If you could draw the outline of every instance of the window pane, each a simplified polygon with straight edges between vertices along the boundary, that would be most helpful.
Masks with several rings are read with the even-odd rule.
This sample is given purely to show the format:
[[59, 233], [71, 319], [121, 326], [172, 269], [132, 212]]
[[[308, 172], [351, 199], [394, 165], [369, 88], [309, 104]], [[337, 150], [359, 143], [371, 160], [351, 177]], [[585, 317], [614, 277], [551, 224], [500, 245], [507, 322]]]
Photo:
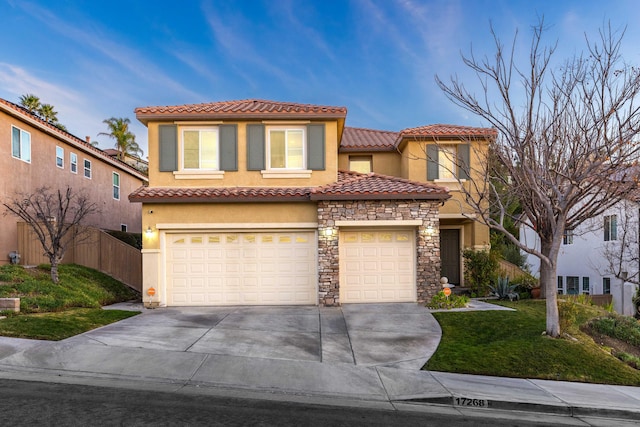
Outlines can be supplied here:
[[612, 215], [611, 218], [611, 231], [610, 236], [611, 240], [617, 240], [617, 217], [616, 215]]
[[21, 132], [21, 159], [27, 162], [31, 162], [30, 151], [30, 134], [26, 132], [22, 131]]
[[185, 169], [199, 169], [199, 131], [184, 131], [183, 134], [184, 139], [183, 152], [183, 163]]
[[200, 131], [201, 145], [201, 169], [218, 169], [217, 138], [217, 131]]
[[275, 131], [271, 130], [270, 133], [270, 168], [286, 168], [285, 159], [285, 131]]
[[589, 294], [590, 292], [590, 288], [589, 277], [583, 277], [583, 290], [582, 288], [583, 293]]
[[303, 134], [302, 130], [289, 130], [288, 133], [287, 146], [288, 150], [287, 155], [287, 168], [298, 169], [302, 169], [304, 166], [304, 162], [303, 155], [304, 157], [303, 140]]
[[64, 153], [63, 148], [59, 147], [56, 147], [56, 165], [59, 167], [63, 167], [64, 159], [63, 160]]
[[455, 165], [456, 147], [449, 145], [450, 146], [444, 145], [439, 146], [439, 179], [450, 179], [455, 178]]
[[12, 128], [12, 156], [18, 158], [20, 158], [20, 130], [16, 128]]

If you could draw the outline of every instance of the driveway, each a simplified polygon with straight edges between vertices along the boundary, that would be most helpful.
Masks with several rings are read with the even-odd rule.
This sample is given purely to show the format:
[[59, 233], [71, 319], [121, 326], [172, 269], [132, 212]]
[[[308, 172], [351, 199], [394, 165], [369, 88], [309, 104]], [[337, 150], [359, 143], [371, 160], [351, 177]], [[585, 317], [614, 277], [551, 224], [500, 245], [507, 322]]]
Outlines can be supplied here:
[[144, 309], [140, 306], [115, 305], [110, 308], [141, 309], [143, 314], [64, 340], [68, 344], [99, 344], [111, 347], [137, 348], [216, 355], [255, 358], [320, 362], [328, 364], [350, 364], [362, 366], [391, 366], [410, 369], [420, 369], [436, 350], [441, 336], [441, 328], [427, 309], [416, 304], [352, 304], [334, 308], [304, 306], [272, 307], [195, 307]]

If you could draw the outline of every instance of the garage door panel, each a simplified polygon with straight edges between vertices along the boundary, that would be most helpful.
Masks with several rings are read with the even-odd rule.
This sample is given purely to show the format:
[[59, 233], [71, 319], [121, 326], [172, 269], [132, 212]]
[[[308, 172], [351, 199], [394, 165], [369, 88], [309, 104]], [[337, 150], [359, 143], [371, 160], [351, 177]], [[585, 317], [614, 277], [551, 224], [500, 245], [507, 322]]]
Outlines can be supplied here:
[[340, 291], [341, 301], [345, 303], [354, 302], [412, 302], [417, 300], [415, 277], [415, 232], [407, 230], [368, 230], [340, 232], [339, 250], [340, 264]]
[[315, 232], [299, 232], [229, 233], [217, 232], [167, 235], [167, 304], [172, 305], [222, 305], [267, 304], [317, 304], [317, 271], [316, 256], [317, 250]]

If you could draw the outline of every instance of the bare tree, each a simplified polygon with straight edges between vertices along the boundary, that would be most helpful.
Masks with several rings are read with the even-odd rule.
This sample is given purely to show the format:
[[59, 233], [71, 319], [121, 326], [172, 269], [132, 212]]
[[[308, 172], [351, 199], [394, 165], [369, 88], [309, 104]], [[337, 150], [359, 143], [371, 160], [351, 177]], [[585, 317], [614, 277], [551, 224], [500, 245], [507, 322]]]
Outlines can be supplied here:
[[[586, 39], [586, 52], [573, 56], [554, 69], [551, 64], [557, 43], [547, 47], [543, 45], [544, 20], [534, 27], [528, 60], [519, 65], [516, 53], [517, 32], [510, 47], [506, 49], [491, 26], [496, 50], [492, 56], [475, 57], [473, 51], [462, 60], [475, 74], [482, 89], [480, 96], [472, 92], [454, 75], [448, 85], [436, 76], [437, 84], [454, 103], [488, 121], [498, 132], [494, 142], [495, 164], [489, 163], [486, 154], [479, 172], [485, 179], [474, 180], [463, 187], [467, 200], [477, 211], [481, 220], [493, 229], [501, 231], [521, 249], [541, 259], [540, 282], [546, 298], [546, 333], [554, 338], [560, 335], [556, 290], [557, 259], [564, 232], [603, 212], [636, 188], [636, 169], [628, 166], [637, 164], [640, 145], [633, 141], [640, 128], [640, 108], [636, 99], [640, 89], [640, 74], [638, 70], [625, 64], [620, 53], [624, 31], [616, 33], [609, 26], [600, 32], [596, 43]], [[540, 240], [539, 246], [523, 243], [507, 232], [505, 219], [509, 217], [508, 206], [512, 200], [519, 200], [525, 225], [532, 228]], [[502, 182], [502, 197], [497, 197], [495, 182]]]
[[639, 222], [640, 216], [638, 203], [631, 200], [622, 200], [614, 211], [616, 216], [617, 225], [616, 238], [606, 242], [601, 249], [601, 259], [602, 263], [593, 266], [603, 275], [612, 275], [617, 278], [633, 284], [640, 284], [640, 243]]
[[82, 226], [83, 220], [88, 216], [98, 211], [97, 205], [91, 202], [85, 195], [73, 192], [71, 188], [53, 190], [47, 187], [40, 187], [33, 194], [17, 193], [14, 198], [2, 203], [6, 209], [5, 214], [12, 214], [20, 218], [27, 223], [34, 232], [41, 243], [45, 256], [49, 259], [51, 266], [51, 278], [54, 283], [58, 283], [58, 265], [62, 260], [66, 251], [68, 243], [72, 240], [79, 242], [90, 238], [86, 228]]

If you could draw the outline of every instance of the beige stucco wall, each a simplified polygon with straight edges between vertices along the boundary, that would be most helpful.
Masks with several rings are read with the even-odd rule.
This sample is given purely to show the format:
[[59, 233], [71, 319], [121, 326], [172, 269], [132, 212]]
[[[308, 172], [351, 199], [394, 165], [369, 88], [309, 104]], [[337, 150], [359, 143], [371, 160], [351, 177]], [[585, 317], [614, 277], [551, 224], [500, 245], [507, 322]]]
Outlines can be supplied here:
[[181, 229], [216, 229], [246, 227], [260, 228], [267, 224], [273, 224], [277, 228], [285, 228], [289, 225], [302, 224], [317, 224], [317, 206], [315, 202], [301, 202], [299, 203], [253, 203], [173, 204], [155, 204], [145, 203], [142, 208], [143, 212], [143, 217], [142, 221], [144, 230], [151, 226], [152, 233], [143, 233], [143, 249], [159, 249], [158, 226], [165, 230], [177, 227]]
[[[149, 147], [149, 174], [150, 184], [155, 187], [228, 187], [232, 186], [255, 187], [297, 187], [320, 186], [337, 181], [338, 159], [338, 142], [337, 138], [338, 132], [337, 121], [316, 121], [312, 123], [325, 123], [325, 133], [326, 157], [325, 161], [326, 169], [322, 171], [313, 171], [310, 178], [288, 178], [284, 179], [264, 178], [260, 171], [247, 171], [246, 124], [251, 123], [259, 124], [263, 122], [240, 122], [224, 121], [225, 124], [237, 124], [238, 170], [234, 172], [225, 171], [223, 179], [176, 179], [173, 172], [160, 172], [158, 168], [159, 162], [158, 125], [163, 123], [153, 122], [148, 123]], [[287, 123], [293, 125], [299, 125], [303, 126], [310, 122], [299, 123], [292, 121]], [[180, 139], [181, 129], [179, 124], [178, 129], [178, 144], [180, 147]], [[181, 152], [178, 148], [178, 164], [181, 165]], [[210, 125], [224, 124], [218, 121]], [[206, 122], [197, 122], [203, 126], [206, 126]], [[270, 126], [266, 122], [264, 126]]]
[[[16, 192], [30, 193], [43, 186], [65, 189], [68, 185], [76, 192], [85, 192], [93, 203], [97, 204], [100, 212], [87, 219], [87, 224], [106, 229], [120, 230], [121, 224], [126, 224], [129, 232], [141, 232], [141, 205], [129, 203], [128, 195], [143, 184], [143, 180], [132, 175], [102, 160], [101, 156], [90, 148], [82, 149], [71, 145], [19, 119], [0, 111], [0, 168], [2, 175], [0, 182], [0, 200], [4, 201], [14, 196]], [[8, 263], [7, 253], [17, 249], [16, 216], [0, 216], [0, 264]], [[27, 163], [19, 159], [13, 158], [11, 152], [11, 129], [12, 125], [31, 134], [31, 163]], [[113, 199], [112, 172], [120, 173], [120, 200]], [[64, 167], [60, 168], [56, 166], [56, 145], [64, 149]], [[78, 170], [76, 174], [70, 172], [70, 152], [78, 155]], [[84, 177], [83, 163], [85, 158], [91, 161], [92, 173], [91, 180]]]

